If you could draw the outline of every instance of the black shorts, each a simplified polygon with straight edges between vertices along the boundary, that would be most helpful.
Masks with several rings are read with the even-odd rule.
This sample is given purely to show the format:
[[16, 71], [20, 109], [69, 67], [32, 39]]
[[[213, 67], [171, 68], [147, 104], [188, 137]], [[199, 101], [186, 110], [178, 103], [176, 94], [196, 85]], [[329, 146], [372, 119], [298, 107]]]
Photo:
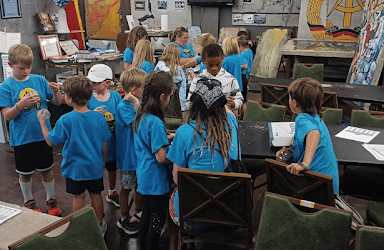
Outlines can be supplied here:
[[71, 194], [78, 195], [82, 194], [86, 190], [90, 191], [88, 192], [90, 193], [97, 194], [104, 190], [103, 179], [103, 178], [98, 179], [96, 180], [80, 181], [76, 181], [70, 178], [66, 178], [66, 192]]
[[105, 167], [107, 171], [116, 171], [117, 167], [116, 166], [116, 160], [108, 162], [105, 162]]
[[16, 167], [16, 173], [23, 175], [32, 175], [37, 171], [42, 172], [50, 170], [54, 167], [53, 160], [53, 152], [51, 147], [44, 141], [40, 141], [38, 142], [34, 142], [14, 147], [14, 151]]
[[247, 100], [248, 86], [247, 88], [248, 84], [248, 80], [245, 74], [240, 75], [242, 76], [242, 89], [243, 89], [242, 93], [244, 100], [243, 104], [244, 102], [245, 104]]

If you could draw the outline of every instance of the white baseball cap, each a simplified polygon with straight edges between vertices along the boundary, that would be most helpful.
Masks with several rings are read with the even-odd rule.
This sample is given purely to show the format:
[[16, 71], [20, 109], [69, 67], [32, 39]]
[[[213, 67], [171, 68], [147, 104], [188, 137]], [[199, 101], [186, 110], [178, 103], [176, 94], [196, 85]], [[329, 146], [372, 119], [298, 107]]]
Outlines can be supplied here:
[[110, 67], [104, 64], [97, 64], [93, 66], [92, 66], [88, 72], [88, 74], [87, 78], [93, 82], [99, 83], [107, 79], [112, 80], [113, 73]]

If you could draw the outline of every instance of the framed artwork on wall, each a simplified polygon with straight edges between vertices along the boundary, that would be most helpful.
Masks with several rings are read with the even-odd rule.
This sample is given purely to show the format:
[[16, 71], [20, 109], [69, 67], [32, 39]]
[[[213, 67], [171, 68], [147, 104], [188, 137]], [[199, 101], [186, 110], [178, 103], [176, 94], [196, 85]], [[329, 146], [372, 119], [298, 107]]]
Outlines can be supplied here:
[[38, 35], [38, 39], [40, 47], [43, 60], [46, 60], [52, 57], [62, 56], [61, 48], [59, 42], [58, 36], [59, 35], [56, 34], [52, 35]]
[[10, 18], [21, 18], [21, 9], [20, 0], [0, 0], [1, 16], [3, 19]]

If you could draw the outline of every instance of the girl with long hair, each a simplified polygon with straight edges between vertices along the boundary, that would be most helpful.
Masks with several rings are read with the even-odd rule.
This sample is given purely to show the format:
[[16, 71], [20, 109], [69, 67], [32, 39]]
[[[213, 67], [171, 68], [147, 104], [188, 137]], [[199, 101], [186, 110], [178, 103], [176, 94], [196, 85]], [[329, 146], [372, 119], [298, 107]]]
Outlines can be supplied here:
[[151, 73], [154, 69], [153, 65], [154, 59], [154, 50], [152, 45], [150, 41], [146, 40], [139, 40], [135, 48], [133, 59], [132, 66], [144, 70], [147, 74]]
[[126, 43], [126, 48], [124, 51], [123, 56], [124, 70], [125, 70], [129, 69], [132, 65], [134, 52], [136, 45], [138, 41], [143, 39], [146, 40], [148, 39], [148, 35], [144, 27], [142, 26], [135, 26], [130, 32], [128, 35]]

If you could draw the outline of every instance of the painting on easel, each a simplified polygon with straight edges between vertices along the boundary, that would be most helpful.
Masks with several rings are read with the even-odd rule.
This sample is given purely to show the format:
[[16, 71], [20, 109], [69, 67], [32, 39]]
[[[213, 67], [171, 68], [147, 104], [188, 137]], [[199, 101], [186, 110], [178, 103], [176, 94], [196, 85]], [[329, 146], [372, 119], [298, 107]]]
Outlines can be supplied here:
[[380, 77], [383, 66], [384, 55], [383, 54], [382, 45], [384, 38], [384, 0], [375, 1], [373, 0], [367, 0], [366, 3], [365, 15], [363, 20], [363, 24], [358, 41], [356, 52], [350, 67], [347, 82], [348, 83], [367, 85], [377, 85]]
[[301, 39], [324, 39], [357, 41], [361, 27], [361, 23], [364, 5], [361, 0], [303, 0], [301, 3], [301, 8], [299, 21], [298, 38]]

